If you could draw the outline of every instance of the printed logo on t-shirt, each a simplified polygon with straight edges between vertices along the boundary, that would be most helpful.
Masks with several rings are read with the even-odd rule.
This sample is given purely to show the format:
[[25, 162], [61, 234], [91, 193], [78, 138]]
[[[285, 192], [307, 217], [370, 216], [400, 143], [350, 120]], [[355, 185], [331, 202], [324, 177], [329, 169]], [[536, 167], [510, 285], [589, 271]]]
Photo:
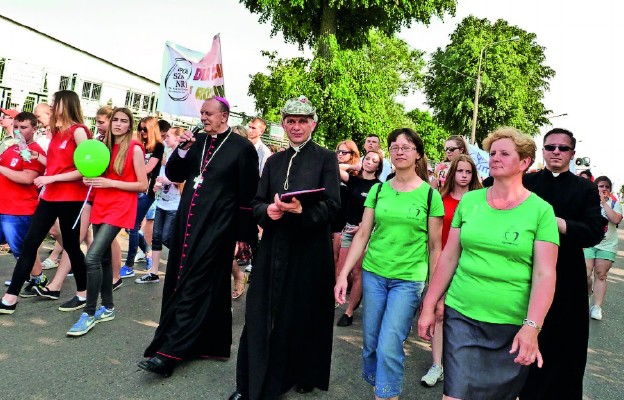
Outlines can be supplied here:
[[13, 158], [10, 163], [10, 167], [14, 167], [18, 164], [19, 160], [18, 158]]
[[369, 192], [361, 192], [360, 195], [365, 198], [367, 197], [368, 193]]
[[421, 210], [417, 204], [413, 204], [408, 210], [407, 219], [417, 220], [419, 216], [421, 211]]
[[516, 243], [519, 237], [519, 232], [513, 227], [511, 227], [507, 229], [507, 230], [504, 234], [504, 239], [503, 244], [514, 245], [512, 246], [517, 246], [518, 244]]
[[61, 149], [65, 149], [67, 145], [68, 141], [66, 140], [64, 141], [63, 141], [61, 145], [58, 147]]

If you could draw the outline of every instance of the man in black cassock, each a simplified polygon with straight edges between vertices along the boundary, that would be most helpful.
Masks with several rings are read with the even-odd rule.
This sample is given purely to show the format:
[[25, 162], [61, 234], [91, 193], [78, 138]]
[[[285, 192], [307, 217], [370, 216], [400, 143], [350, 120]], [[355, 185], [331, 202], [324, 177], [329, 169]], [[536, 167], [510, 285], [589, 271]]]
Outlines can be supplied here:
[[[254, 276], [247, 293], [245, 324], [239, 346], [237, 366], [237, 391], [230, 396], [231, 400], [261, 400], [274, 399], [296, 386], [298, 392], [305, 393], [317, 388], [328, 390], [331, 358], [334, 309], [333, 291], [334, 279], [334, 267], [330, 225], [340, 207], [338, 166], [335, 154], [311, 141], [311, 134], [316, 125], [316, 111], [304, 96], [297, 99], [288, 100], [282, 110], [282, 125], [290, 141], [290, 147], [285, 151], [274, 154], [266, 162], [257, 192], [252, 204], [255, 219], [264, 230], [253, 269]], [[326, 188], [319, 196], [302, 196], [287, 203], [279, 200], [282, 193], [317, 188]]]
[[204, 102], [200, 111], [205, 133], [199, 133], [194, 137], [188, 130], [181, 135], [182, 145], [172, 153], [166, 166], [166, 176], [173, 182], [186, 182], [177, 213], [169, 254], [163, 291], [161, 317], [154, 338], [144, 355], [150, 359], [139, 363], [140, 368], [166, 376], [171, 375], [177, 361], [196, 358], [229, 358], [232, 338], [231, 289], [231, 267], [236, 241], [243, 247], [257, 238], [256, 226], [251, 215], [251, 201], [256, 190], [258, 179], [258, 159], [254, 146], [247, 140], [232, 132], [228, 125], [229, 105], [224, 98], [214, 97]]
[[583, 248], [593, 246], [602, 240], [606, 221], [601, 215], [599, 194], [596, 185], [586, 179], [580, 178], [569, 171], [569, 164], [573, 157], [576, 140], [570, 131], [558, 128], [550, 131], [544, 136], [543, 156], [547, 168], [539, 172], [526, 175], [524, 179], [525, 187], [539, 196], [554, 207], [560, 234], [560, 243], [556, 271], [557, 275], [554, 299], [538, 338], [540, 351], [544, 360], [543, 367], [539, 369], [534, 363], [530, 368], [529, 377], [520, 396], [521, 400], [552, 399], [581, 400], [583, 393], [583, 377], [586, 363], [589, 332], [589, 314], [586, 271]]

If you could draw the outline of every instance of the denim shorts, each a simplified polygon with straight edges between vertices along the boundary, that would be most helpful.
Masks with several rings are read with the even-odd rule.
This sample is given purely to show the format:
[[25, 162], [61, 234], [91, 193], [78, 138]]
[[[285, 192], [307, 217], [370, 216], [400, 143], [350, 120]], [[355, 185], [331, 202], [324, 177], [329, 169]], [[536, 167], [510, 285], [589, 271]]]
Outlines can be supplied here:
[[404, 365], [405, 354], [403, 344], [411, 330], [412, 322], [420, 302], [425, 283], [386, 278], [365, 270], [362, 274], [363, 296], [362, 301], [365, 306], [362, 311], [363, 329], [363, 378], [370, 384], [374, 386], [375, 396], [382, 398], [387, 398], [401, 395], [403, 387]]
[[604, 250], [599, 249], [595, 247], [584, 248], [584, 255], [585, 259], [601, 259], [608, 260], [615, 263], [616, 257], [616, 253]]
[[156, 205], [154, 201], [148, 210], [145, 217], [148, 220], [154, 220], [155, 217]]
[[351, 245], [353, 238], [355, 234], [349, 233], [347, 233], [357, 226], [347, 223], [346, 224], [342, 231], [341, 235], [341, 248], [349, 248]]
[[32, 216], [20, 216], [0, 214], [0, 243], [5, 241], [8, 243], [14, 257], [19, 258], [21, 254], [22, 244], [31, 224]]

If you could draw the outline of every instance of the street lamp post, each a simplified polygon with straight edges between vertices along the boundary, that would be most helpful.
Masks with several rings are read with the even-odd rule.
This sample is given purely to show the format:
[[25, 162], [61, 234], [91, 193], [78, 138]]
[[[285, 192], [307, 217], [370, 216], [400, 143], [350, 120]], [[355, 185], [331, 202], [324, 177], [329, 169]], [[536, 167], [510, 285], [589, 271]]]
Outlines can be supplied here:
[[519, 40], [519, 36], [514, 36], [509, 39], [493, 42], [487, 44], [480, 50], [480, 54], [478, 67], [478, 71], [476, 83], [474, 104], [472, 124], [471, 135], [471, 143], [474, 145], [476, 141], [476, 128], [478, 112], [478, 105], [480, 89], [481, 81], [481, 70], [482, 62], [485, 50], [489, 47], [501, 43], [511, 41], [515, 41]]

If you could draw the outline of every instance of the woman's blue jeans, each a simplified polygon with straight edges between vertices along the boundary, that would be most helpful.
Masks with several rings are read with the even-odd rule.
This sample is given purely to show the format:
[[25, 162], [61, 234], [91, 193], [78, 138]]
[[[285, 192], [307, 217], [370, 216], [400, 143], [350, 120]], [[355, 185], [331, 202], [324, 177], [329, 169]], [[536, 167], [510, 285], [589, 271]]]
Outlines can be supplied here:
[[129, 231], [128, 251], [125, 265], [129, 267], [133, 267], [135, 261], [135, 257], [137, 253], [137, 248], [140, 246], [142, 250], [146, 253], [150, 251], [149, 246], [142, 235], [139, 234], [139, 230], [142, 222], [145, 217], [148, 210], [151, 206], [155, 199], [151, 198], [144, 193], [140, 193], [138, 197], [137, 208], [137, 214], [134, 228]]
[[414, 317], [421, 300], [424, 282], [407, 281], [395, 279], [388, 279], [364, 270], [363, 275], [363, 309], [362, 313], [363, 323], [363, 378], [374, 387], [375, 395], [380, 398], [388, 398], [400, 395], [403, 387], [404, 363], [405, 354], [403, 344], [409, 335]]

